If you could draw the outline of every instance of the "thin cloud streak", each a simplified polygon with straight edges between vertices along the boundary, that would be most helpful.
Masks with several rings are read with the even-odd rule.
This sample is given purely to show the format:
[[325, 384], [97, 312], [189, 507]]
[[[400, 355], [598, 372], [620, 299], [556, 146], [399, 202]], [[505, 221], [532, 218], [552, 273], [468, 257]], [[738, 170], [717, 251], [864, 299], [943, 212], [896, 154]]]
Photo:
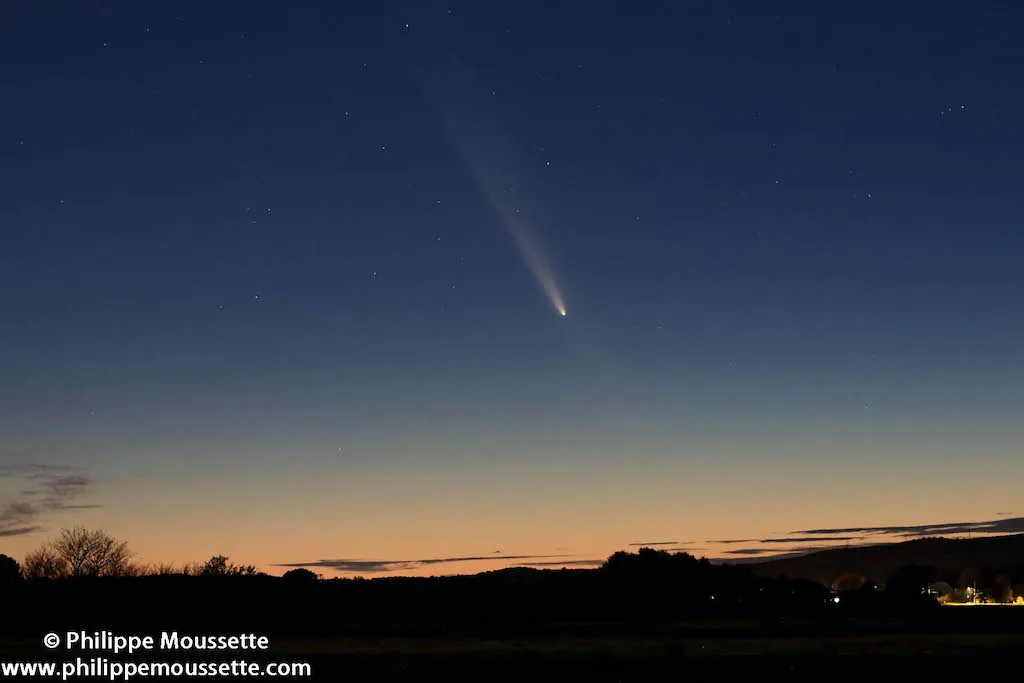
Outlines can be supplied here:
[[13, 498], [0, 505], [0, 537], [20, 536], [43, 530], [38, 522], [41, 517], [53, 513], [88, 510], [102, 507], [95, 504], [85, 504], [72, 502], [86, 495], [93, 482], [90, 478], [75, 473], [76, 469], [68, 466], [29, 463], [0, 465], [0, 479], [14, 480], [24, 486]]
[[996, 520], [977, 522], [954, 522], [919, 525], [864, 527], [855, 527], [835, 529], [812, 529], [795, 532], [800, 534], [815, 535], [827, 535], [856, 533], [867, 535], [888, 535], [908, 537], [919, 537], [955, 533], [970, 533], [993, 534], [1019, 533], [1024, 532], [1024, 517], [1013, 517]]
[[308, 562], [281, 563], [273, 566], [286, 567], [312, 567], [330, 569], [340, 572], [351, 572], [380, 573], [410, 570], [432, 565], [469, 562], [475, 561], [504, 562], [511, 560], [544, 560], [569, 556], [551, 555], [488, 555], [439, 558], [430, 558], [407, 560], [369, 560], [347, 559], [324, 559]]
[[[748, 556], [759, 555], [763, 555], [768, 559], [772, 559], [790, 556], [796, 554], [803, 554], [825, 550], [844, 549], [848, 547], [860, 547], [861, 543], [856, 546], [849, 546], [841, 545], [837, 546], [827, 545], [817, 545], [801, 546], [789, 548], [752, 548], [736, 549], [723, 551], [723, 554], [734, 555], [744, 555]], [[865, 545], [874, 545], [872, 544], [862, 544]]]
[[786, 538], [779, 538], [761, 539], [757, 542], [764, 544], [785, 543], [820, 542], [824, 540], [833, 541], [846, 541], [861, 540], [860, 536], [837, 536], [826, 538], [811, 536], [806, 537]]
[[649, 547], [671, 545], [678, 545], [683, 542], [677, 541], [658, 541], [656, 542], [630, 543], [629, 546], [632, 547]]
[[1024, 517], [1005, 517], [1001, 519], [980, 522], [970, 521], [914, 525], [898, 525], [867, 527], [822, 528], [793, 531], [787, 536], [757, 539], [725, 539], [709, 541], [718, 544], [766, 544], [770, 545], [794, 544], [787, 550], [755, 547], [719, 551], [717, 560], [729, 557], [745, 557], [764, 561], [805, 554], [818, 551], [893, 543], [927, 537], [964, 535], [965, 534], [989, 536], [1024, 533]]
[[533, 567], [572, 566], [600, 566], [604, 564], [606, 560], [602, 559], [586, 559], [584, 560], [556, 561], [536, 562], [526, 563], [522, 566]]
[[724, 554], [733, 555], [758, 555], [770, 553], [778, 551], [768, 549], [750, 548], [748, 549], [736, 549], [723, 551]]
[[[782, 537], [708, 540], [708, 544], [731, 545], [745, 544], [771, 546], [727, 549], [700, 554], [712, 561], [764, 561], [802, 555], [823, 550], [865, 546], [929, 536], [970, 533], [994, 535], [1024, 532], [1024, 518], [1016, 517], [982, 522], [953, 522], [925, 525], [903, 525], [799, 530]], [[503, 562], [508, 566], [543, 567], [563, 566], [594, 567], [602, 565], [605, 559], [583, 559], [570, 555], [503, 555], [495, 553], [488, 555], [392, 560], [324, 559], [307, 562], [282, 563], [273, 566], [329, 569], [342, 573], [382, 574], [411, 571], [435, 565], [471, 562]], [[649, 547], [671, 552], [685, 552], [693, 555], [710, 549], [677, 541], [650, 541], [627, 544], [632, 548]], [[69, 490], [82, 483], [65, 477], [62, 485]], [[54, 478], [52, 488], [61, 488]], [[63, 510], [75, 507], [65, 504]], [[790, 544], [785, 548], [775, 547], [783, 544]]]

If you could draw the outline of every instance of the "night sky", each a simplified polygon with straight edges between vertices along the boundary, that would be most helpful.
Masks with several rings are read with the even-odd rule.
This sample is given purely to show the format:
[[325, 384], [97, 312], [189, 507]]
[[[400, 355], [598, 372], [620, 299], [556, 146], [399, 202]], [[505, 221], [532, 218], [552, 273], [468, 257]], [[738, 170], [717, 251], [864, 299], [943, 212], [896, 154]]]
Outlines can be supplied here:
[[345, 573], [448, 573], [522, 564], [580, 566], [643, 542], [722, 559], [874, 537], [906, 538], [907, 527], [1014, 519], [1021, 511], [1018, 469], [1024, 427], [1022, 165], [1024, 157], [1024, 8], [1012, 1], [479, 2], [11, 2], [0, 8], [0, 551], [19, 558], [62, 527], [81, 523], [125, 538], [145, 561], [196, 561], [219, 553], [277, 574], [293, 563]]

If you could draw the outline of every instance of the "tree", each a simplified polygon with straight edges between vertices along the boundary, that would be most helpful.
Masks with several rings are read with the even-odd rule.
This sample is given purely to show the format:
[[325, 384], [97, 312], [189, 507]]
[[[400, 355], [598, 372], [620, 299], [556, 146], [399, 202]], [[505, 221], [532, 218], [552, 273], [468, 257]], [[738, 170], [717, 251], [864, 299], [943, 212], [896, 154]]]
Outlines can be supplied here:
[[43, 549], [59, 557], [67, 566], [67, 575], [74, 577], [123, 576], [131, 573], [132, 567], [131, 559], [133, 555], [126, 542], [117, 540], [101, 530], [88, 530], [82, 527], [76, 527], [71, 529], [64, 529], [59, 536], [48, 543]]
[[975, 587], [978, 581], [977, 570], [970, 568], [961, 572], [958, 578], [957, 583], [958, 586], [963, 589], [970, 587]]
[[1015, 598], [1012, 585], [1008, 577], [1004, 575], [1000, 574], [995, 579], [992, 585], [992, 600], [998, 603], [1013, 603]]
[[69, 575], [69, 568], [67, 562], [61, 557], [47, 544], [40, 548], [27, 554], [23, 561], [23, 575], [29, 579], [54, 579], [63, 578]]
[[209, 577], [246, 576], [254, 576], [258, 573], [254, 565], [236, 565], [230, 562], [227, 556], [219, 555], [213, 557], [204, 564], [198, 571], [198, 576]]
[[0, 554], [0, 583], [5, 583], [9, 581], [16, 581], [22, 578], [21, 568], [18, 562], [14, 559], [4, 554]]
[[907, 596], [918, 596], [925, 592], [930, 584], [934, 582], [936, 573], [933, 567], [912, 564], [908, 564], [900, 567], [894, 572], [887, 583], [886, 589], [889, 593]]
[[835, 580], [832, 585], [832, 590], [842, 592], [858, 590], [862, 588], [867, 583], [866, 579], [863, 575], [853, 572], [849, 572], [842, 575]]
[[290, 583], [303, 584], [313, 583], [319, 580], [320, 576], [314, 572], [306, 568], [298, 568], [287, 571], [283, 574], [282, 579]]

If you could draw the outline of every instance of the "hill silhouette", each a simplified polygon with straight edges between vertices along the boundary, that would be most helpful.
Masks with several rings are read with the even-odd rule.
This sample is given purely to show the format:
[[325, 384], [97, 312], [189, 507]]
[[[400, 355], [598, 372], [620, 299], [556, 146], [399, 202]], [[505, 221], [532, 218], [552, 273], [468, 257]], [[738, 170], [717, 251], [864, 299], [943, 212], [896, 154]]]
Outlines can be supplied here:
[[916, 565], [934, 569], [936, 577], [955, 581], [965, 570], [981, 573], [1001, 573], [1013, 576], [1015, 582], [1024, 581], [1024, 533], [1004, 536], [969, 539], [958, 539], [939, 537], [917, 539], [896, 543], [828, 549], [802, 555], [745, 564], [753, 574], [767, 578], [785, 576], [830, 585], [842, 575], [858, 574], [875, 583], [884, 583], [901, 567]]

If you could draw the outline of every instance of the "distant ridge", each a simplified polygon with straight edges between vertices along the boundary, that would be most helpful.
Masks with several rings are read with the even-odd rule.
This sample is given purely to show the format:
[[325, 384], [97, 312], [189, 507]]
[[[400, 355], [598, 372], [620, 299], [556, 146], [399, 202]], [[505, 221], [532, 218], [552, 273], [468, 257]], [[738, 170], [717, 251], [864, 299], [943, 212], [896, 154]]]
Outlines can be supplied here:
[[766, 577], [777, 577], [782, 575], [830, 584], [842, 574], [857, 573], [874, 582], [884, 582], [901, 566], [915, 564], [932, 567], [941, 572], [957, 572], [974, 567], [989, 567], [998, 571], [1016, 572], [1024, 568], [1024, 533], [993, 537], [969, 539], [956, 539], [941, 537], [924, 538], [895, 543], [825, 549], [795, 556], [744, 563], [754, 574]]

